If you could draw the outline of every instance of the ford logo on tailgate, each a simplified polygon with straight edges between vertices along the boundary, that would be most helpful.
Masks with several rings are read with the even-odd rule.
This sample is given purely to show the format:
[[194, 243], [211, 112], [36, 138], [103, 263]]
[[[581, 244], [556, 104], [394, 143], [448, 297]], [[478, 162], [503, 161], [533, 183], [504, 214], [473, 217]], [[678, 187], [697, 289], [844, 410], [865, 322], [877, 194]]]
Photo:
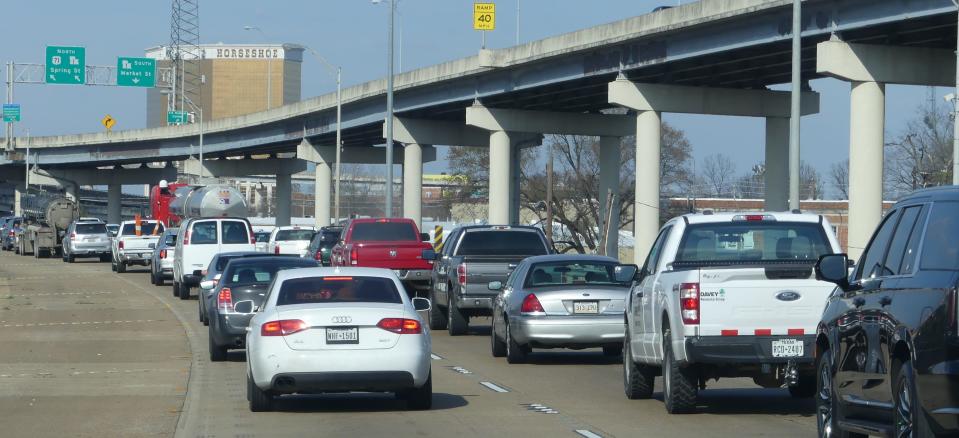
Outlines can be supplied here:
[[776, 295], [776, 298], [781, 301], [785, 301], [787, 302], [794, 301], [798, 300], [801, 296], [798, 292], [792, 291], [782, 291]]

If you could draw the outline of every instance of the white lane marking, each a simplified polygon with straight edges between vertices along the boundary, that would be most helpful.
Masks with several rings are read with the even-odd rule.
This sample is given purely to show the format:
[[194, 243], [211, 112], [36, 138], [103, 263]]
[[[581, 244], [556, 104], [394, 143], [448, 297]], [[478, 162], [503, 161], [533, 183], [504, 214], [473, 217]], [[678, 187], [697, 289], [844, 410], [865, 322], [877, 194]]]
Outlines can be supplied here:
[[434, 360], [443, 360], [443, 358], [441, 356], [431, 353], [431, 359]]
[[5, 324], [1, 326], [5, 328], [14, 327], [52, 326], [57, 325], [97, 325], [108, 324], [131, 323], [161, 322], [163, 320], [131, 320], [127, 321], [103, 321], [59, 322], [54, 322], [43, 324], [44, 323], [36, 324], [32, 323], [22, 324]]
[[485, 387], [493, 391], [501, 393], [506, 393], [510, 391], [497, 385], [491, 382], [485, 381], [481, 381], [480, 384]]
[[603, 438], [602, 436], [592, 432], [593, 431], [582, 429], [578, 430], [575, 430], [575, 433], [585, 438]]
[[451, 367], [451, 369], [459, 373], [464, 374], [472, 374], [472, 372], [462, 367], [457, 366], [455, 367]]

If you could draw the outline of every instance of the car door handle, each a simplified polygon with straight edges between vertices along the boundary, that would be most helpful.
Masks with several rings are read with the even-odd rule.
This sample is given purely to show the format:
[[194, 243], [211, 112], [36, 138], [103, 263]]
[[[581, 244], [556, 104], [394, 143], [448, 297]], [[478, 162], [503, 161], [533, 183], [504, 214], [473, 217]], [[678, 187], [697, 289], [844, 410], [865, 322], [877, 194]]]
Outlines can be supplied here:
[[645, 295], [644, 294], [642, 291], [639, 291], [635, 292], [635, 297], [640, 298], [641, 298]]
[[854, 306], [858, 308], [863, 306], [865, 303], [865, 299], [862, 297], [855, 297], [852, 301], [854, 305]]
[[879, 301], [880, 305], [884, 307], [889, 305], [892, 304], [892, 298], [889, 296], [883, 296]]

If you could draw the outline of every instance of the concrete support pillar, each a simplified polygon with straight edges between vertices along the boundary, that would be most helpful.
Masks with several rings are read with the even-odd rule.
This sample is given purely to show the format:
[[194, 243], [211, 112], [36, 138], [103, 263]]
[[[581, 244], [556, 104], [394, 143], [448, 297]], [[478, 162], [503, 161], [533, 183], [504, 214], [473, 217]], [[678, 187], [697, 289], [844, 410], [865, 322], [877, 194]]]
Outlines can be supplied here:
[[119, 184], [110, 184], [107, 191], [108, 196], [107, 205], [107, 222], [113, 224], [119, 224], [121, 220], [121, 211], [122, 207], [121, 200], [121, 191], [122, 186]]
[[314, 210], [315, 226], [320, 227], [331, 225], [331, 205], [332, 183], [332, 171], [329, 163], [325, 162], [317, 162], [315, 171]]
[[882, 217], [884, 124], [885, 118], [885, 93], [884, 84], [875, 82], [852, 82], [851, 90], [849, 198], [848, 252], [851, 258], [858, 259]]
[[16, 184], [14, 191], [14, 216], [23, 216], [21, 200], [26, 193], [26, 186], [23, 184]]
[[258, 217], [263, 217], [264, 207], [263, 193], [261, 192], [261, 188], [259, 185], [255, 185], [253, 189], [254, 191], [254, 202], [253, 202], [255, 214]]
[[[618, 241], [619, 236], [620, 214], [619, 184], [621, 160], [620, 137], [604, 136], [600, 138], [599, 165], [599, 185], [598, 200], [600, 208], [599, 229], [602, 234], [607, 227], [606, 220], [610, 216], [609, 233], [605, 247], [606, 255], [616, 258], [620, 257]], [[612, 212], [611, 216], [607, 214], [607, 198], [610, 190], [615, 197], [612, 206]]]
[[403, 216], [414, 220], [419, 228], [422, 229], [422, 183], [423, 161], [423, 150], [421, 145], [416, 143], [407, 143], [404, 149], [403, 176]]
[[661, 113], [657, 111], [639, 111], [637, 117], [635, 168], [634, 243], [634, 262], [639, 265], [643, 263], [657, 236], [660, 225], [659, 225], [661, 149]]
[[766, 117], [765, 146], [765, 173], [764, 177], [765, 189], [765, 211], [788, 211], [788, 203], [789, 177], [788, 173], [789, 157], [789, 119], [778, 117]]
[[64, 182], [65, 195], [67, 198], [78, 202], [79, 200], [78, 195], [79, 191], [79, 187], [76, 183], [70, 182]]
[[275, 222], [276, 226], [286, 226], [291, 224], [292, 185], [291, 174], [276, 174], [276, 207]]
[[510, 164], [510, 190], [509, 213], [509, 223], [512, 225], [520, 225], [521, 199], [520, 189], [521, 171], [521, 159], [522, 149], [516, 145], [512, 145]]
[[265, 184], [265, 189], [266, 193], [265, 200], [265, 211], [267, 212], [267, 216], [271, 216], [276, 217], [276, 208], [274, 202], [274, 198], [273, 194], [274, 190], [274, 185]]
[[493, 224], [508, 224], [510, 220], [510, 194], [511, 170], [510, 161], [512, 157], [512, 146], [509, 133], [505, 131], [491, 131], [489, 145], [490, 151], [489, 155], [490, 159], [488, 198], [488, 223]]

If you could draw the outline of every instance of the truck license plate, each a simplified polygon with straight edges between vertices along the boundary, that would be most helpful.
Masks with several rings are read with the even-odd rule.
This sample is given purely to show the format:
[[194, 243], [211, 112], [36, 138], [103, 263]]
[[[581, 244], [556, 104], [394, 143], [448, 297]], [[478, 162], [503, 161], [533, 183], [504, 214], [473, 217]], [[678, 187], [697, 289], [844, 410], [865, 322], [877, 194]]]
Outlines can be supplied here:
[[342, 327], [338, 328], [326, 328], [326, 338], [327, 344], [358, 344], [358, 327]]
[[598, 314], [598, 301], [577, 301], [572, 304], [574, 304], [573, 313], [576, 314]]
[[804, 355], [804, 344], [802, 340], [794, 339], [784, 339], [780, 340], [776, 340], [772, 341], [772, 353], [773, 357], [799, 357]]

